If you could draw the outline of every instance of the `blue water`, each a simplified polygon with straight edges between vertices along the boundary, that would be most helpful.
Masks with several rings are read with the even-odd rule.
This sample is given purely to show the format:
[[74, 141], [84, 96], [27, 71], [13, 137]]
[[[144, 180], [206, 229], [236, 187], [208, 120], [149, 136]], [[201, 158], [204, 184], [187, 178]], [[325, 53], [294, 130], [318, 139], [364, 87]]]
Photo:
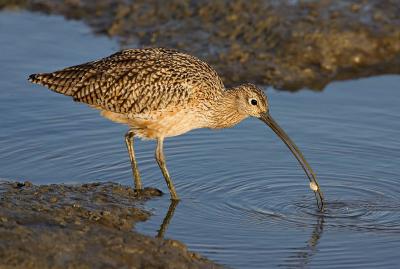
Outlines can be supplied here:
[[[365, 79], [333, 83], [320, 93], [305, 90], [296, 94], [265, 89], [270, 101], [271, 113], [297, 144], [317, 174], [327, 200], [327, 211], [323, 214], [318, 213], [313, 195], [308, 186], [308, 181], [293, 156], [273, 132], [256, 119], [250, 119], [229, 130], [198, 130], [165, 141], [167, 162], [178, 192], [183, 199], [177, 206], [164, 237], [182, 240], [191, 250], [196, 251], [217, 262], [236, 268], [338, 268], [398, 268], [400, 248], [400, 100], [400, 76], [379, 76]], [[0, 12], [0, 178], [31, 181], [38, 184], [53, 183], [78, 183], [96, 181], [112, 181], [132, 186], [131, 171], [123, 137], [127, 127], [113, 123], [99, 116], [98, 112], [39, 86], [30, 84], [26, 79], [29, 74], [54, 70], [106, 56], [120, 49], [116, 41], [92, 34], [90, 29], [80, 22], [65, 20], [61, 17], [26, 13]], [[151, 141], [136, 142], [136, 150], [144, 184], [168, 191], [153, 157], [155, 144]], [[169, 197], [165, 196], [147, 202], [145, 207], [155, 215], [148, 221], [137, 225], [136, 230], [155, 236], [169, 208]]]

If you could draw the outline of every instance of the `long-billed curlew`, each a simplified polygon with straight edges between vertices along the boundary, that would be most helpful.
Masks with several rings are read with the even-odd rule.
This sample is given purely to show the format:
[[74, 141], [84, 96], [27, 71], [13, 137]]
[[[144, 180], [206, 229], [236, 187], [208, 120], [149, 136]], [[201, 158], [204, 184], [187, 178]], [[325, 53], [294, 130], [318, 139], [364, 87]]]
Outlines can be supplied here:
[[34, 74], [29, 77], [29, 81], [43, 85], [56, 92], [73, 97], [74, 101], [83, 102], [101, 111], [101, 115], [115, 122], [126, 124], [131, 128], [125, 135], [125, 140], [130, 158], [136, 190], [143, 189], [134, 151], [134, 136], [147, 139], [157, 139], [155, 157], [165, 179], [173, 200], [179, 199], [167, 169], [163, 149], [163, 143], [165, 138], [179, 135], [198, 128], [230, 128], [250, 116], [258, 118], [264, 122], [283, 140], [302, 166], [310, 181], [310, 186], [316, 195], [318, 207], [322, 210], [323, 206], [323, 196], [313, 171], [298, 148], [272, 118], [269, 113], [269, 106], [267, 98], [263, 91], [251, 84], [246, 84], [226, 90], [222, 81], [216, 72], [206, 63], [192, 56], [173, 50], [157, 48], [123, 50], [103, 59], [74, 66], [50, 73]]

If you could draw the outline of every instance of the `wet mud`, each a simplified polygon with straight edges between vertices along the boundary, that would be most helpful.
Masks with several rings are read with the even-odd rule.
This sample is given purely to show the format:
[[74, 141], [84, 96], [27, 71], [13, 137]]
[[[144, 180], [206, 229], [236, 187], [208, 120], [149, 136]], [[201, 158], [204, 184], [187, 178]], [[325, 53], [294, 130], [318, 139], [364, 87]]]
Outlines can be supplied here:
[[0, 9], [24, 9], [52, 14], [60, 14], [70, 19], [84, 20], [96, 32], [118, 38], [123, 47], [134, 47], [161, 46], [179, 49], [195, 55], [209, 62], [222, 76], [228, 86], [245, 81], [266, 85], [271, 85], [278, 89], [289, 90], [297, 90], [305, 87], [316, 90], [322, 90], [330, 81], [350, 79], [382, 74], [400, 74], [400, 2], [396, 0], [360, 0], [338, 1], [332, 0], [288, 1], [265, 0], [251, 1], [244, 0], [224, 1], [203, 0], [199, 1], [181, 0], [164, 1], [160, 0], [113, 0], [90, 1], [86, 0], [34, 0], [0, 1]]
[[157, 238], [141, 235], [133, 230], [135, 223], [149, 219], [150, 214], [141, 208], [141, 204], [147, 200], [161, 195], [160, 191], [150, 188], [138, 193], [130, 188], [113, 183], [95, 183], [79, 185], [46, 185], [36, 186], [29, 182], [21, 183], [0, 181], [0, 268], [7, 268], [223, 268], [197, 254], [190, 252], [184, 244], [178, 241], [163, 239], [161, 235], [165, 230], [169, 220], [164, 220]]

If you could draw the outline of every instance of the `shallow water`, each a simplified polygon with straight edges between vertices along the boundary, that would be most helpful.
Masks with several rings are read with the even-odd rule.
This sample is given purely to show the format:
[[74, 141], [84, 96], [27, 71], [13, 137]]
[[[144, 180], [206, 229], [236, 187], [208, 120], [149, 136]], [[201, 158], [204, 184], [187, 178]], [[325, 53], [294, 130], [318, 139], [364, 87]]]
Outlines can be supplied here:
[[[297, 144], [317, 174], [327, 200], [327, 211], [322, 214], [318, 212], [305, 175], [289, 151], [273, 132], [256, 119], [249, 119], [232, 129], [219, 131], [197, 130], [185, 135], [167, 140], [165, 144], [168, 165], [179, 193], [183, 199], [176, 208], [164, 236], [184, 241], [192, 251], [197, 251], [218, 262], [236, 268], [297, 267], [396, 268], [400, 261], [398, 254], [400, 250], [400, 137], [399, 76], [384, 76], [360, 80], [333, 83], [322, 93], [304, 91], [294, 94], [266, 89], [270, 99], [271, 113]], [[130, 166], [123, 138], [126, 127], [112, 123], [99, 116], [98, 112], [26, 81], [27, 75], [37, 72], [45, 72], [106, 56], [119, 48], [117, 43], [104, 37], [94, 35], [81, 22], [65, 21], [62, 17], [23, 13], [0, 12], [0, 178], [30, 180], [35, 183], [76, 183], [94, 181], [111, 181], [132, 185]], [[154, 159], [154, 141], [136, 142], [136, 148], [144, 184], [168, 191]], [[137, 226], [137, 230], [155, 236], [169, 208], [169, 197], [165, 196], [146, 203], [146, 208], [155, 213], [151, 220]]]

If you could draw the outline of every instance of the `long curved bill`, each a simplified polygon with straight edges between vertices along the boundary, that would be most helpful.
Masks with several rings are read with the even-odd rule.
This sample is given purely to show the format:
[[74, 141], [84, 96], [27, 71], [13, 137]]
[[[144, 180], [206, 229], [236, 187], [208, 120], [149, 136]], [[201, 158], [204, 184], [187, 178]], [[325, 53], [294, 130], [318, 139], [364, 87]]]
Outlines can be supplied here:
[[269, 113], [264, 113], [258, 118], [269, 126], [282, 140], [287, 146], [296, 158], [302, 167], [308, 177], [310, 182], [310, 186], [314, 193], [317, 200], [317, 205], [320, 211], [323, 211], [324, 207], [324, 199], [323, 194], [320, 188], [315, 174], [301, 152], [295, 144], [284, 131], [275, 121], [270, 115]]

